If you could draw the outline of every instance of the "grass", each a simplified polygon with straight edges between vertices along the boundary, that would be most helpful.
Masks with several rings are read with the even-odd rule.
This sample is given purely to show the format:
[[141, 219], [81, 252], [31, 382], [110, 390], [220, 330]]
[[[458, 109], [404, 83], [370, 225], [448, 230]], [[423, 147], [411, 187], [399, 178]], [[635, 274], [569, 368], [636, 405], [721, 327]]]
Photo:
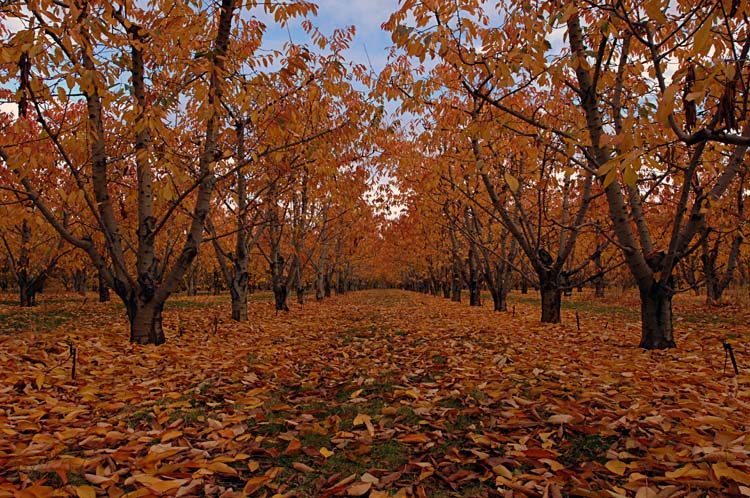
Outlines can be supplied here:
[[569, 445], [559, 458], [561, 462], [568, 465], [577, 465], [589, 461], [593, 461], [604, 464], [607, 460], [604, 455], [609, 448], [617, 441], [617, 438], [612, 436], [604, 437], [595, 434], [591, 435], [577, 435], [568, 440]]
[[387, 440], [389, 441], [378, 442], [373, 445], [370, 453], [371, 463], [373, 467], [382, 468], [393, 470], [397, 470], [408, 462], [409, 450], [406, 446], [394, 440]]
[[19, 310], [4, 314], [0, 314], [0, 333], [5, 334], [10, 334], [25, 331], [32, 331], [41, 332], [53, 330], [75, 317], [72, 313], [60, 310], [50, 309], [41, 309], [37, 307], [19, 308]]
[[[619, 314], [624, 317], [635, 318], [640, 317], [640, 311], [631, 307], [605, 304], [604, 302], [593, 300], [580, 300], [563, 297], [561, 307], [564, 310], [578, 311], [604, 315]], [[508, 298], [509, 304], [515, 303], [526, 304], [536, 306], [541, 306], [541, 301], [540, 297], [526, 296], [515, 293], [511, 293]]]

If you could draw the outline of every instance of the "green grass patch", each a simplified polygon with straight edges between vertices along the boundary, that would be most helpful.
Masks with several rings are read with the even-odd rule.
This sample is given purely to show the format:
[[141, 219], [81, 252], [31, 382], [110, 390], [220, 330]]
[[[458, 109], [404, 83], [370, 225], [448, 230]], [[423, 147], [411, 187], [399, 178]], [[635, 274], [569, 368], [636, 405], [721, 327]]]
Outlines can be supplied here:
[[397, 441], [392, 440], [377, 442], [373, 444], [370, 455], [373, 467], [396, 470], [408, 462], [409, 454], [409, 449]]
[[42, 332], [52, 330], [60, 326], [66, 322], [74, 318], [74, 314], [60, 310], [47, 310], [36, 307], [23, 308], [13, 312], [4, 314], [0, 314], [0, 333], [5, 334], [17, 333], [27, 331]]
[[578, 465], [587, 461], [594, 461], [602, 464], [606, 462], [605, 452], [617, 441], [617, 438], [612, 436], [605, 437], [598, 435], [581, 435], [575, 436], [567, 440], [569, 444], [560, 457], [560, 461], [567, 465]]

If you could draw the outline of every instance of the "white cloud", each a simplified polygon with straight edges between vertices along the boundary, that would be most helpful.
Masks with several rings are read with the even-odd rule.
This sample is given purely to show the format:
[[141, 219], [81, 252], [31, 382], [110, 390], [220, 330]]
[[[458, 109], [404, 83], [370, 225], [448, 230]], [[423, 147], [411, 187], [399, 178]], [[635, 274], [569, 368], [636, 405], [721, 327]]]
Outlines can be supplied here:
[[15, 118], [19, 117], [18, 116], [18, 107], [16, 103], [0, 103], [0, 113], [12, 114], [11, 115]]

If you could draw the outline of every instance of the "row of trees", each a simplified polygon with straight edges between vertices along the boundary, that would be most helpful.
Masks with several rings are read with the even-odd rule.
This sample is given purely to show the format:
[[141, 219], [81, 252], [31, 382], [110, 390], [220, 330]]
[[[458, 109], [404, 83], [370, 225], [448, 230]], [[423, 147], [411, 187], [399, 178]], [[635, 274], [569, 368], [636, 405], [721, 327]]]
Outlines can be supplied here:
[[[309, 283], [321, 299], [334, 277], [343, 290], [352, 279], [359, 258], [358, 245], [368, 231], [354, 230], [358, 220], [373, 225], [374, 214], [364, 199], [372, 169], [367, 166], [378, 137], [379, 110], [354, 85], [368, 85], [365, 68], [347, 63], [341, 55], [355, 33], [353, 28], [337, 30], [328, 38], [304, 21], [314, 47], [286, 44], [283, 50], [265, 51], [261, 45], [267, 27], [251, 14], [259, 8], [281, 25], [296, 17], [316, 14], [316, 5], [304, 1], [285, 3], [222, 1], [218, 3], [71, 1], [4, 2], [2, 15], [21, 27], [11, 33], [3, 22], [0, 55], [2, 84], [16, 86], [9, 96], [18, 104], [18, 117], [3, 116], [0, 150], [4, 218], [1, 227], [5, 249], [21, 288], [23, 304], [31, 304], [38, 287], [65, 253], [75, 249], [125, 304], [133, 343], [164, 343], [161, 315], [166, 299], [181, 287], [199, 252], [211, 248], [232, 297], [232, 318], [246, 321], [251, 253], [266, 261], [278, 309], [286, 309], [287, 291], [294, 288], [300, 301]], [[37, 258], [37, 274], [31, 277], [32, 259]], [[366, 123], [373, 131], [361, 134]]]
[[705, 282], [711, 300], [716, 301], [731, 278], [743, 240], [747, 161], [745, 152], [750, 142], [749, 98], [750, 4], [743, 1], [656, 1], [552, 2], [529, 0], [489, 4], [476, 0], [450, 2], [404, 1], [385, 25], [397, 46], [380, 82], [383, 93], [402, 102], [402, 110], [416, 116], [413, 154], [403, 157], [395, 176], [409, 208], [405, 225], [418, 256], [409, 263], [403, 280], [426, 279], [434, 289], [439, 281], [456, 297], [464, 281], [477, 305], [482, 279], [492, 293], [496, 309], [502, 309], [514, 273], [541, 289], [543, 322], [559, 322], [561, 294], [575, 282], [592, 281], [599, 288], [606, 273], [617, 267], [625, 269], [641, 294], [642, 348], [673, 348], [672, 297], [679, 290], [674, 278], [681, 273], [693, 285]]

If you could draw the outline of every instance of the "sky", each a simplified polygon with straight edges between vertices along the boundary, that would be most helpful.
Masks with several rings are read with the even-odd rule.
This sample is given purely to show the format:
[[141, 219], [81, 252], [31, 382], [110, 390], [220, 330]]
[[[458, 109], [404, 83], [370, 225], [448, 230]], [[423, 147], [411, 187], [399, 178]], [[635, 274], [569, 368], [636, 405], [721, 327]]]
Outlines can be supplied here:
[[[398, 7], [398, 0], [317, 0], [318, 15], [309, 19], [326, 37], [332, 33], [334, 29], [347, 27], [352, 25], [356, 26], [356, 35], [349, 50], [345, 53], [347, 60], [372, 66], [376, 72], [382, 70], [387, 60], [389, 48], [392, 44], [390, 34], [382, 30], [381, 26]], [[268, 28], [264, 41], [264, 48], [279, 48], [291, 38], [295, 43], [302, 43], [310, 39], [300, 26], [302, 19], [294, 19], [287, 28], [280, 28], [274, 23], [272, 18], [259, 12], [250, 12], [266, 23]]]
[[[381, 26], [398, 7], [398, 0], [317, 0], [318, 15], [310, 19], [324, 36], [330, 35], [334, 29], [347, 27], [352, 25], [356, 26], [356, 34], [349, 50], [345, 52], [346, 59], [369, 66], [376, 72], [381, 72], [387, 60], [389, 48], [392, 44], [389, 33], [382, 30]], [[296, 43], [310, 42], [309, 36], [301, 28], [302, 19], [293, 19], [286, 28], [279, 27], [273, 20], [272, 16], [267, 15], [259, 8], [249, 13], [266, 23], [267, 30], [263, 45], [264, 50], [280, 48], [291, 39]], [[10, 18], [4, 21], [12, 31], [21, 28], [20, 24]], [[0, 104], [1, 111], [15, 111], [15, 104]]]

